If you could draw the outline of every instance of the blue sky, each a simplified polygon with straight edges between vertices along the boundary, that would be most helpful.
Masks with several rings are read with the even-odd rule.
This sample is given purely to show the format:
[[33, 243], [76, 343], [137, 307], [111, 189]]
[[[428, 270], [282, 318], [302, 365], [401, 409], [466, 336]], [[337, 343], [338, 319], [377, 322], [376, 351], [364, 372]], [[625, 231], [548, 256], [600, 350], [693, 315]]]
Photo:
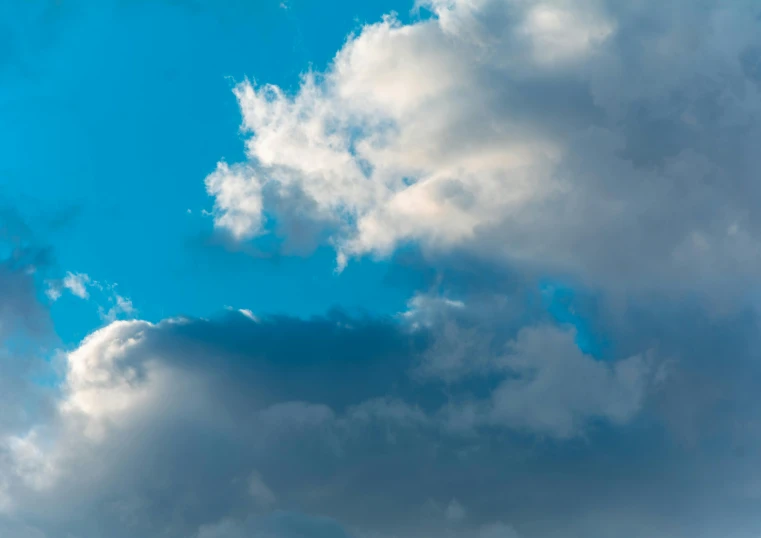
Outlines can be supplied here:
[[[201, 182], [219, 159], [241, 159], [240, 113], [231, 92], [234, 82], [247, 78], [267, 80], [289, 87], [298, 84], [301, 72], [324, 67], [351, 31], [395, 8], [406, 14], [410, 7], [383, 2], [341, 3], [320, 6], [307, 2], [292, 2], [285, 8], [274, 2], [98, 2], [79, 4], [34, 2], [3, 5], [3, 23], [9, 27], [7, 60], [2, 64], [2, 127], [3, 197], [38, 222], [44, 239], [55, 247], [57, 272], [74, 271], [117, 284], [147, 320], [178, 315], [206, 316], [227, 306], [308, 316], [335, 306], [352, 309], [368, 307], [390, 314], [404, 307], [412, 286], [385, 284], [386, 266], [367, 262], [355, 265], [340, 278], [334, 278], [334, 253], [325, 248], [306, 258], [268, 255], [257, 257], [234, 254], [210, 241], [211, 221], [201, 214], [212, 206]], [[90, 331], [97, 317], [88, 307], [67, 300], [52, 311], [63, 340], [73, 343]]]
[[561, 0], [29, 0], [0, 2], [0, 537], [17, 538], [756, 538], [761, 535], [761, 407], [758, 396], [761, 315], [756, 298], [761, 270], [761, 155], [761, 19], [756, 1]]

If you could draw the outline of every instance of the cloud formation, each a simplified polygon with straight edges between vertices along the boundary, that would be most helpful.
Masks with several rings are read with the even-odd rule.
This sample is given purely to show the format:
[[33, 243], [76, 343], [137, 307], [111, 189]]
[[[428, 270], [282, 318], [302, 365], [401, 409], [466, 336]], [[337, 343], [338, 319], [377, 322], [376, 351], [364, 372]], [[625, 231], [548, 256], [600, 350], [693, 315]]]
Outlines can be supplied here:
[[117, 285], [110, 283], [93, 280], [87, 273], [73, 273], [69, 270], [63, 279], [57, 279], [48, 280], [45, 292], [48, 298], [54, 302], [62, 297], [64, 290], [81, 299], [91, 300], [91, 292], [96, 292], [97, 297], [96, 301], [102, 303], [98, 307], [99, 316], [105, 322], [109, 323], [117, 319], [134, 317], [137, 311], [130, 299], [121, 295], [117, 291]]
[[402, 244], [415, 243], [434, 253], [462, 249], [525, 268], [566, 273], [594, 284], [634, 289], [738, 290], [752, 282], [759, 267], [759, 229], [753, 217], [759, 136], [759, 79], [754, 68], [761, 45], [757, 9], [752, 2], [673, 2], [668, 9], [651, 2], [480, 0], [435, 0], [421, 3], [433, 16], [406, 25], [391, 17], [351, 35], [325, 73], [308, 72], [294, 94], [270, 85], [242, 81], [234, 90], [243, 114], [248, 162], [235, 164], [221, 163], [205, 182], [215, 201], [215, 224], [242, 240], [266, 232], [268, 214], [276, 221], [286, 218], [299, 199], [307, 198], [314, 225], [327, 228], [341, 267], [352, 257], [368, 254], [387, 256]]
[[[707, 374], [721, 391], [734, 391], [731, 401], [738, 404], [755, 392], [734, 377], [752, 376], [758, 368], [734, 358], [730, 377], [716, 376], [699, 356], [661, 380], [649, 372], [658, 365], [645, 355], [603, 363], [577, 350], [571, 328], [549, 325], [503, 327], [508, 343], [487, 364], [458, 377], [420, 377], [419, 367], [432, 359], [443, 320], [415, 328], [407, 322], [334, 316], [309, 320], [261, 317], [257, 322], [236, 311], [212, 320], [116, 321], [92, 334], [65, 356], [65, 379], [50, 416], [6, 430], [0, 445], [4, 524], [23, 524], [43, 538], [69, 534], [80, 537], [191, 536], [195, 538], [258, 536], [390, 537], [447, 536], [457, 538], [593, 536], [750, 536], [757, 473], [748, 473], [744, 458], [756, 458], [758, 445], [751, 427], [761, 415], [754, 404], [744, 414], [705, 402], [696, 379]], [[678, 412], [702, 405], [707, 419], [747, 452], [741, 459], [731, 451], [703, 452], [705, 430], [690, 443], [670, 421], [699, 419]], [[699, 471], [706, 458], [718, 458], [709, 474]], [[726, 520], [728, 502], [740, 503], [733, 520]], [[660, 506], [672, 500], [673, 510], [663, 516]], [[457, 326], [468, 325], [463, 318], [446, 318]], [[698, 492], [712, 490], [710, 502]], [[739, 345], [739, 333], [726, 342]], [[719, 333], [704, 336], [714, 342]]]
[[[758, 309], [755, 304], [761, 230], [755, 216], [759, 141], [761, 29], [755, 2], [576, 0], [429, 0], [419, 4], [428, 14], [406, 25], [389, 16], [350, 35], [325, 73], [308, 72], [294, 92], [245, 80], [235, 88], [246, 135], [246, 162], [220, 162], [206, 180], [216, 226], [243, 242], [273, 230], [295, 242], [328, 241], [335, 249], [339, 268], [361, 256], [381, 256], [399, 265], [402, 249], [434, 276], [400, 314], [387, 318], [334, 313], [306, 320], [232, 308], [212, 319], [134, 320], [134, 306], [113, 287], [76, 272], [49, 282], [48, 298], [100, 296], [104, 326], [60, 354], [18, 345], [19, 335], [39, 337], [50, 329], [46, 311], [38, 299], [44, 254], [15, 241], [0, 269], [0, 533], [9, 538], [351, 538], [716, 538], [755, 538], [760, 534], [761, 425]], [[313, 228], [298, 238], [288, 234], [294, 222]], [[61, 380], [52, 387], [36, 380], [39, 372]]]

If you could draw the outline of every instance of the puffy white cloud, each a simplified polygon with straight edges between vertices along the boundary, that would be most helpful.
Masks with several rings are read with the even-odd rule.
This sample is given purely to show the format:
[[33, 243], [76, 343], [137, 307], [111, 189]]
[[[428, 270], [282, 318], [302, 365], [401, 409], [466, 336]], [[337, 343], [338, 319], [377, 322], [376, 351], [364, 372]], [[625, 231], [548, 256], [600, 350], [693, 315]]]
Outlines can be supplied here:
[[216, 199], [216, 224], [242, 239], [265, 231], [264, 211], [288, 212], [289, 200], [308, 198], [314, 225], [328, 226], [340, 263], [367, 253], [386, 255], [409, 240], [433, 251], [463, 249], [534, 268], [570, 272], [595, 283], [627, 287], [741, 287], [754, 279], [761, 260], [760, 230], [753, 216], [761, 104], [758, 82], [749, 66], [761, 39], [752, 2], [673, 2], [667, 10], [652, 2], [629, 4], [599, 0], [436, 0], [422, 3], [435, 17], [404, 25], [391, 17], [363, 28], [346, 42], [325, 74], [307, 73], [298, 91], [289, 95], [277, 87], [243, 82], [235, 88], [248, 137], [248, 163], [230, 166], [223, 163], [207, 179], [207, 189]]
[[231, 167], [222, 161], [214, 172], [206, 178], [206, 186], [208, 193], [215, 197], [215, 225], [228, 229], [238, 239], [249, 238], [257, 234], [262, 223], [262, 202], [261, 185], [250, 177], [252, 172], [244, 166], [235, 166]]
[[147, 400], [156, 395], [159, 373], [149, 357], [134, 356], [130, 351], [139, 346], [144, 337], [144, 331], [152, 326], [146, 322], [137, 321], [133, 322], [115, 322], [87, 337], [77, 349], [67, 355], [66, 396], [61, 405], [62, 412], [85, 419], [85, 432], [88, 437], [101, 437], [108, 422], [118, 424], [120, 419], [128, 417], [139, 407], [149, 405]]

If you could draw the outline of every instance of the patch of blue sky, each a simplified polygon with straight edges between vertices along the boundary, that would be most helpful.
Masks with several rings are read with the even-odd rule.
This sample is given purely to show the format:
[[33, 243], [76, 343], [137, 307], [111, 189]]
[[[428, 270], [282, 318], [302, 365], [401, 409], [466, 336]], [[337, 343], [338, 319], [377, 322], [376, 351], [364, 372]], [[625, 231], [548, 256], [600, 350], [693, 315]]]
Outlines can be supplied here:
[[578, 348], [584, 353], [599, 359], [603, 358], [607, 347], [606, 339], [593, 325], [590, 318], [582, 314], [578, 308], [578, 292], [574, 288], [555, 280], [549, 279], [544, 279], [539, 286], [544, 308], [558, 324], [572, 326], [575, 332], [575, 342]]
[[[244, 140], [238, 129], [241, 119], [231, 85], [246, 78], [294, 89], [303, 71], [324, 69], [350, 32], [395, 10], [401, 19], [409, 18], [409, 1], [321, 2], [267, 0], [254, 2], [239, 0], [213, 1], [70, 0], [59, 2], [3, 3], [2, 11], [8, 44], [0, 58], [0, 165], [3, 196], [29, 214], [49, 214], [54, 209], [74, 216], [41, 239], [52, 245], [59, 277], [67, 271], [87, 273], [96, 280], [118, 283], [121, 294], [131, 298], [141, 317], [151, 320], [177, 315], [206, 316], [229, 305], [262, 313], [277, 312], [307, 317], [336, 306], [348, 309], [363, 307], [382, 314], [402, 310], [413, 289], [389, 288], [386, 282], [387, 263], [368, 260], [353, 261], [339, 277], [334, 274], [335, 253], [327, 247], [305, 258], [294, 256], [255, 257], [208, 244], [213, 221], [202, 213], [212, 208], [202, 181], [220, 159], [238, 163], [244, 159]], [[53, 317], [62, 340], [73, 343], [92, 328], [92, 305], [61, 305], [53, 307]]]

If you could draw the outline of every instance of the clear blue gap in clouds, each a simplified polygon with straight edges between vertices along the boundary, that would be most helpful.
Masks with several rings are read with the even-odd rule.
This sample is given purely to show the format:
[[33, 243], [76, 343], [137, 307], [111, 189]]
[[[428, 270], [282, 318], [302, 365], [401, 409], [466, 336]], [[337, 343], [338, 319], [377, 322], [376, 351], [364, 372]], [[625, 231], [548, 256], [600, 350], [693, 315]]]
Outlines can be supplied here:
[[603, 334], [595, 330], [590, 320], [579, 308], [578, 292], [571, 286], [552, 279], [545, 279], [540, 283], [539, 288], [544, 308], [558, 324], [572, 327], [575, 332], [575, 342], [580, 351], [598, 359], [603, 358], [608, 348], [607, 342]]
[[[208, 244], [213, 222], [200, 212], [213, 206], [204, 189], [203, 180], [220, 159], [241, 161], [244, 147], [237, 130], [241, 118], [231, 89], [233, 82], [249, 78], [295, 89], [301, 73], [311, 68], [323, 70], [349, 33], [393, 10], [408, 19], [411, 2], [288, 1], [284, 10], [279, 0], [243, 1], [61, 0], [57, 2], [6, 2], [0, 10], [6, 37], [0, 61], [0, 157], [3, 195], [29, 215], [33, 226], [52, 211], [72, 211], [72, 219], [53, 229], [45, 229], [45, 240], [53, 245], [59, 275], [69, 270], [88, 273], [95, 279], [118, 283], [120, 293], [131, 298], [141, 317], [153, 320], [179, 314], [203, 316], [227, 306], [306, 316], [337, 306], [389, 313], [402, 309], [415, 285], [387, 284], [385, 264], [368, 260], [352, 263], [341, 277], [334, 276], [334, 253], [325, 247], [309, 257], [260, 257]], [[97, 323], [96, 308], [70, 296], [52, 307], [57, 329], [64, 341], [77, 341]]]

